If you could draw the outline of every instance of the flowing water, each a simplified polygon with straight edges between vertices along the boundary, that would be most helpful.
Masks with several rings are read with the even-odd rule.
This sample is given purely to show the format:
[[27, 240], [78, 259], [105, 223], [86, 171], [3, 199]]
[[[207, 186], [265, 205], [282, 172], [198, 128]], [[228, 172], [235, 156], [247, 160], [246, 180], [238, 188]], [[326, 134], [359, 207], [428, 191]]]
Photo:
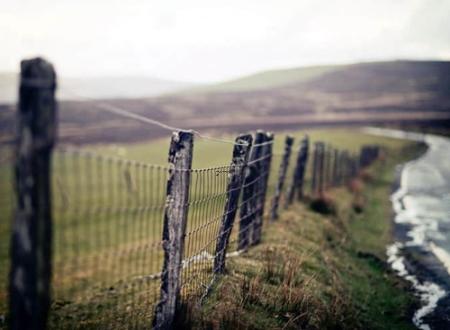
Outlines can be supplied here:
[[394, 221], [399, 226], [405, 226], [407, 230], [405, 238], [396, 242], [387, 248], [388, 261], [393, 269], [400, 275], [412, 283], [422, 302], [421, 306], [414, 314], [413, 322], [421, 329], [432, 329], [423, 318], [433, 312], [441, 300], [449, 294], [448, 289], [432, 280], [422, 278], [411, 269], [407, 267], [407, 261], [403, 252], [408, 249], [418, 249], [433, 254], [447, 271], [444, 276], [450, 277], [450, 139], [434, 135], [425, 135], [384, 129], [366, 128], [367, 133], [425, 142], [428, 147], [427, 153], [417, 159], [404, 164], [401, 171], [398, 189], [392, 194], [391, 198], [395, 215]]

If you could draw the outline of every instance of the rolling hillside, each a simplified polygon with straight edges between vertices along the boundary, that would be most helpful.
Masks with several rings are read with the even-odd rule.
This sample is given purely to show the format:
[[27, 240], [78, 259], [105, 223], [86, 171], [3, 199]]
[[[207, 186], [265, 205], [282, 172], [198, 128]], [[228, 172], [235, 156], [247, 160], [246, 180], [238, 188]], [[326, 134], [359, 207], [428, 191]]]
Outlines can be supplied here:
[[[355, 125], [408, 123], [446, 126], [450, 123], [450, 61], [392, 61], [336, 66], [302, 68], [265, 72], [201, 89], [192, 89], [188, 92], [136, 99], [118, 99], [107, 101], [112, 104], [146, 116], [158, 119], [177, 127], [209, 129], [222, 132], [243, 131], [256, 128], [279, 129], [329, 125]], [[164, 130], [121, 118], [98, 109], [95, 101], [77, 102], [61, 102], [60, 109], [61, 140], [80, 143], [93, 142], [132, 141], [167, 135]], [[0, 110], [0, 128], [2, 141], [12, 137], [13, 106], [2, 106]]]
[[258, 90], [264, 90], [284, 86], [291, 84], [304, 82], [321, 76], [327, 73], [344, 67], [345, 66], [315, 66], [290, 69], [271, 70], [257, 73], [247, 76], [217, 84], [203, 86], [188, 90], [192, 92], [238, 92]]

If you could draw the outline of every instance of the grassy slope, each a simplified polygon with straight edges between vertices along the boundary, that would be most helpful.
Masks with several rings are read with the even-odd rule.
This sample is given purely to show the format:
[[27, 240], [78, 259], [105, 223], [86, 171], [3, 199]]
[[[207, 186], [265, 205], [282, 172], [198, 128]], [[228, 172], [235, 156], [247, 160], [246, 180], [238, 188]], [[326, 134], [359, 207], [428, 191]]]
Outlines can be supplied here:
[[332, 65], [328, 66], [316, 66], [287, 69], [265, 71], [225, 82], [208, 86], [190, 90], [197, 92], [220, 92], [243, 91], [266, 89], [297, 83], [304, 82], [341, 67], [336, 65]]
[[299, 203], [283, 214], [279, 222], [266, 227], [264, 242], [241, 257], [229, 259], [229, 272], [218, 284], [202, 312], [191, 313], [192, 318], [184, 321], [198, 327], [257, 329], [282, 328], [343, 329], [413, 329], [408, 313], [414, 301], [403, 282], [399, 281], [388, 269], [385, 262], [385, 249], [391, 238], [390, 205], [388, 197], [390, 193], [394, 164], [405, 159], [405, 155], [392, 155], [389, 163], [372, 169], [375, 179], [365, 188], [366, 208], [362, 214], [355, 214], [351, 207], [352, 196], [345, 188], [331, 192], [338, 205], [337, 216], [325, 216], [314, 213]]
[[[216, 84], [189, 89], [181, 92], [237, 92], [265, 90], [286, 86], [312, 82], [320, 90], [325, 92], [331, 90], [342, 92], [351, 91], [355, 93], [363, 92], [367, 93], [375, 89], [375, 92], [386, 92], [391, 91], [412, 92], [416, 91], [415, 87], [420, 86], [420, 90], [428, 91], [430, 87], [436, 90], [442, 90], [445, 94], [448, 83], [445, 73], [449, 70], [448, 61], [420, 61], [398, 60], [396, 61], [364, 62], [347, 65], [329, 65], [302, 67], [264, 71]], [[435, 87], [432, 83], [439, 82]], [[323, 75], [327, 79], [320, 79]]]

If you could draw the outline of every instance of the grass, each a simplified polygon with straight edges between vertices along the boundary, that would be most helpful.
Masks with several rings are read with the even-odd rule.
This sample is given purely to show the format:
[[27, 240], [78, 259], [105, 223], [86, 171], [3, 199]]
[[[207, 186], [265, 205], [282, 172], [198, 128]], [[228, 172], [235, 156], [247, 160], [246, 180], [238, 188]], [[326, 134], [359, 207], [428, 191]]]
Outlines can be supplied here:
[[[57, 151], [53, 160], [54, 232], [54, 256], [55, 260], [53, 294], [54, 300], [52, 322], [72, 322], [76, 320], [87, 327], [109, 322], [141, 315], [150, 315], [153, 308], [146, 308], [149, 301], [157, 301], [159, 281], [143, 281], [138, 276], [142, 274], [155, 274], [161, 271], [162, 253], [160, 244], [162, 227], [162, 215], [166, 177], [153, 169], [128, 165], [124, 162], [110, 166], [108, 162], [97, 161], [95, 157], [77, 157]], [[208, 190], [192, 190], [192, 201], [201, 201], [205, 195], [218, 195], [205, 203], [191, 206], [187, 230], [196, 232], [187, 238], [185, 258], [203, 251], [214, 253], [214, 239], [224, 202], [223, 192], [227, 173], [208, 172], [208, 181], [198, 181], [198, 186], [208, 186]], [[5, 315], [7, 307], [7, 277], [9, 266], [9, 239], [13, 205], [12, 175], [11, 164], [4, 160], [6, 152], [2, 150], [0, 201], [0, 315]], [[166, 165], [168, 143], [167, 139], [147, 142], [121, 145], [95, 145], [85, 147], [98, 154], [155, 164]], [[307, 132], [313, 140], [322, 140], [338, 147], [356, 151], [364, 144], [378, 143], [392, 150], [397, 150], [406, 144], [402, 141], [370, 136], [355, 131], [337, 130], [316, 130]], [[202, 140], [197, 140], [194, 149], [194, 168], [204, 168], [229, 164], [232, 145]], [[182, 287], [185, 294], [198, 290], [210, 280], [210, 263], [202, 263], [188, 269], [190, 278], [195, 277], [199, 281]], [[280, 133], [276, 140], [270, 181], [269, 198], [273, 192], [284, 135]], [[282, 214], [282, 218], [305, 211], [297, 206]], [[106, 311], [106, 320], [95, 320], [95, 311]], [[322, 269], [316, 265], [309, 263], [310, 269], [320, 271], [314, 276], [319, 276]], [[287, 239], [291, 233], [279, 232], [279, 239]], [[256, 284], [248, 282], [245, 287], [252, 291]], [[306, 132], [293, 132], [297, 140]], [[268, 279], [279, 275], [270, 275], [278, 270], [268, 271]], [[194, 230], [207, 227], [207, 234]], [[318, 228], [310, 237], [321, 235]], [[137, 283], [129, 286], [123, 284], [127, 282]], [[232, 236], [236, 236], [237, 225]]]
[[211, 296], [200, 310], [191, 305], [185, 307], [189, 314], [180, 320], [180, 326], [207, 329], [415, 329], [411, 321], [411, 309], [416, 302], [409, 290], [408, 285], [394, 275], [386, 263], [385, 246], [391, 241], [390, 202], [388, 198], [393, 178], [393, 166], [417, 153], [417, 149], [411, 154], [391, 154], [388, 162], [374, 167], [366, 177], [365, 187], [361, 192], [365, 200], [364, 207], [361, 213], [354, 212], [352, 207], [355, 197], [354, 193], [345, 188], [334, 189], [329, 196], [337, 207], [337, 214], [333, 216], [314, 213], [307, 205], [297, 204], [282, 214], [278, 222], [266, 225], [263, 243], [242, 256], [228, 260], [228, 273], [220, 279]]

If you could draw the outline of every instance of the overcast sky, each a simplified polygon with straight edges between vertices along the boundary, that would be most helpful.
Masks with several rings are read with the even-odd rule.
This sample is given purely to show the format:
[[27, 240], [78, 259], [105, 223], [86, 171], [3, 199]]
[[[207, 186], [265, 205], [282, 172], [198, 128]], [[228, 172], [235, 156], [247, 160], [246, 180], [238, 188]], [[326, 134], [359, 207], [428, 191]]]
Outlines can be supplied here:
[[417, 59], [450, 59], [450, 0], [220, 0], [130, 0], [124, 1], [100, 0], [0, 0], [0, 71], [17, 71], [20, 59], [41, 54], [54, 63], [59, 74], [67, 76], [145, 75], [178, 80], [204, 82], [223, 80], [265, 69], [318, 64], [406, 58]]

